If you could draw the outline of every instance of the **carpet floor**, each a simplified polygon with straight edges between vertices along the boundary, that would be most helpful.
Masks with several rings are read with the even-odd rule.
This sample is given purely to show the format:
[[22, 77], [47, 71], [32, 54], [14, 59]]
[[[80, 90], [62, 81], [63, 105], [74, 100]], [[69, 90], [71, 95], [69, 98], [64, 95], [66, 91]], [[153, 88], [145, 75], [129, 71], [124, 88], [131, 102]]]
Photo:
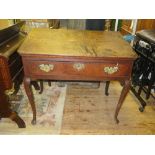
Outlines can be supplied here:
[[36, 126], [31, 124], [32, 116], [32, 111], [27, 97], [24, 90], [23, 85], [21, 85], [21, 88], [18, 94], [16, 95], [21, 96], [22, 96], [21, 100], [17, 101], [12, 101], [11, 103], [12, 109], [18, 113], [20, 117], [24, 120], [26, 124], [26, 128], [22, 129], [19, 129], [16, 124], [9, 119], [7, 118], [3, 118], [0, 122], [0, 134], [40, 134], [59, 134], [61, 129], [61, 125], [63, 114], [63, 110], [65, 101], [66, 93], [66, 85], [63, 87], [59, 87], [57, 82], [53, 82], [51, 87], [50, 88], [46, 82], [44, 82], [44, 90], [42, 94], [39, 94], [39, 91], [37, 91], [32, 87], [33, 92], [35, 99], [36, 106], [37, 112], [37, 122]]
[[[64, 87], [60, 87], [57, 82], [53, 82], [50, 88], [47, 83], [44, 82], [44, 90], [41, 95], [33, 89], [34, 96], [37, 109], [37, 123], [35, 126], [31, 125], [32, 116], [32, 112], [26, 95], [22, 85], [19, 95], [23, 96], [19, 102], [12, 102], [11, 104], [13, 109], [17, 111], [19, 115], [24, 120], [26, 124], [26, 128], [22, 129], [19, 129], [16, 124], [9, 119], [4, 119], [4, 118], [0, 120], [0, 135], [8, 135], [12, 134], [17, 135], [53, 135], [51, 134], [60, 135], [125, 135], [140, 135], [155, 134], [155, 106], [150, 104], [146, 106], [144, 112], [139, 112], [138, 107], [139, 109], [138, 101], [134, 95], [130, 92], [127, 96], [122, 107], [118, 116], [120, 123], [115, 125], [114, 117], [114, 113], [120, 94], [122, 88], [118, 82], [111, 82], [109, 89], [109, 97], [104, 94], [105, 83], [101, 83], [99, 88], [90, 85], [86, 86], [77, 84], [75, 85], [67, 83]], [[150, 101], [151, 104], [155, 101]]]

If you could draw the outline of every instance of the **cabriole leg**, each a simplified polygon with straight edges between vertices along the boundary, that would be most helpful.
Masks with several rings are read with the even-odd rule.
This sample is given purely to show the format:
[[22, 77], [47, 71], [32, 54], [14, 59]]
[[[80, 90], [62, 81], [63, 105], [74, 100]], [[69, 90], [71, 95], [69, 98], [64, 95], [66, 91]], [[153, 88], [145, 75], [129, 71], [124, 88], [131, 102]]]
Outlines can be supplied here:
[[33, 95], [31, 87], [31, 82], [30, 78], [25, 77], [24, 80], [24, 84], [25, 90], [29, 100], [32, 110], [33, 114], [33, 118], [31, 123], [34, 125], [35, 123], [36, 125], [36, 109]]
[[117, 124], [118, 122], [119, 124], [119, 121], [117, 117], [121, 107], [126, 96], [129, 91], [130, 87], [130, 80], [125, 80], [125, 81], [121, 94], [116, 108], [114, 118]]

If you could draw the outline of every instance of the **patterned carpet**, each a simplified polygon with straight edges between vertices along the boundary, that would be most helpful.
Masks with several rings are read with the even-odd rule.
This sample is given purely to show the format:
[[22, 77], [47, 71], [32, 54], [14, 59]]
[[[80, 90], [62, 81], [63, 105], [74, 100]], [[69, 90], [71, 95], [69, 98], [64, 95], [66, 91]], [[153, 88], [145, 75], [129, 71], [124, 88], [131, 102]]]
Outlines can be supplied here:
[[12, 102], [12, 108], [16, 110], [19, 114], [26, 124], [26, 128], [22, 129], [19, 129], [16, 124], [9, 119], [2, 119], [0, 122], [0, 134], [3, 135], [7, 134], [22, 135], [50, 135], [54, 134], [85, 135], [108, 135], [114, 134], [118, 135], [123, 134], [127, 135], [136, 134], [143, 134], [141, 135], [150, 134], [155, 134], [155, 121], [154, 116], [155, 106], [151, 105], [152, 101], [146, 107], [143, 113], [139, 112], [138, 107], [139, 107], [138, 102], [134, 95], [131, 93], [129, 93], [121, 110], [119, 116], [120, 121], [119, 125], [115, 124], [113, 117], [114, 111], [122, 88], [118, 82], [111, 82], [109, 90], [110, 95], [106, 96], [104, 93], [105, 83], [101, 83], [99, 89], [97, 83], [94, 85], [88, 84], [74, 85], [77, 83], [71, 84], [66, 83], [64, 87], [60, 87], [60, 83], [56, 83], [52, 82], [52, 86], [50, 87], [44, 81], [44, 90], [41, 95], [33, 87], [33, 92], [35, 97], [35, 101], [37, 109], [37, 123], [35, 126], [31, 125], [32, 115], [31, 107], [28, 103], [28, 100], [22, 84], [21, 89], [18, 95], [23, 97], [21, 97], [20, 101]]
[[[25, 121], [26, 125], [26, 129], [19, 129], [17, 132], [17, 125], [10, 120], [8, 119], [2, 119], [0, 125], [0, 134], [10, 133], [11, 134], [58, 134], [60, 133], [62, 117], [63, 115], [63, 109], [65, 100], [66, 92], [66, 85], [63, 87], [59, 87], [57, 82], [52, 82], [52, 86], [48, 86], [48, 85], [45, 81], [44, 83], [44, 90], [42, 94], [41, 94], [32, 87], [33, 93], [35, 97], [35, 100], [37, 112], [37, 125], [33, 126], [32, 124], [31, 126], [32, 115], [32, 111], [27, 97], [25, 93], [23, 85], [21, 85], [21, 88], [17, 95], [21, 98], [20, 101], [13, 101], [11, 102], [12, 108], [14, 111], [18, 112], [19, 116]], [[13, 133], [12, 131], [13, 127], [15, 129]]]

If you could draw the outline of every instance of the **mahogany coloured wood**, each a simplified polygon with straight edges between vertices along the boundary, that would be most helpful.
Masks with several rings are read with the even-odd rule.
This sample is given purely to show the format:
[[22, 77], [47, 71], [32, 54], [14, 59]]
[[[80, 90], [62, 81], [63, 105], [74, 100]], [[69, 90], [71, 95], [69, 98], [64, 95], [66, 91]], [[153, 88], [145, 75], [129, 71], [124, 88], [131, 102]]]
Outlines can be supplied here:
[[21, 54], [24, 68], [24, 75], [25, 73], [24, 83], [25, 89], [31, 105], [33, 113], [33, 117], [32, 124], [36, 124], [36, 110], [33, 95], [30, 84], [31, 81], [36, 80], [56, 80], [79, 81], [108, 81], [113, 80], [124, 81], [124, 85], [115, 111], [114, 118], [117, 124], [119, 122], [117, 117], [119, 112], [130, 86], [130, 77], [132, 69], [133, 61], [135, 60], [136, 56], [129, 44], [122, 39], [120, 33], [116, 32], [106, 32], [90, 31], [68, 30], [33, 29], [30, 33], [18, 51]]
[[2, 74], [0, 71], [0, 119], [3, 118], [9, 118], [13, 121], [16, 122], [19, 128], [25, 128], [26, 126], [24, 121], [20, 118], [16, 112], [14, 112], [10, 109], [10, 105], [8, 101], [4, 91], [5, 89], [4, 90], [4, 85], [1, 74]]

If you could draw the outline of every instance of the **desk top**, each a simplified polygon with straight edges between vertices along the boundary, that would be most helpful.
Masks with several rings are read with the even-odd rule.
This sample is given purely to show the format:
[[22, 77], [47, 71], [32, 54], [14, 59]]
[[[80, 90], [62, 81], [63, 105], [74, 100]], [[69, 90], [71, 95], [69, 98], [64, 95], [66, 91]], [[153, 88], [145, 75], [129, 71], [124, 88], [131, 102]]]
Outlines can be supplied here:
[[127, 42], [123, 40], [122, 36], [119, 32], [109, 31], [97, 31], [79, 30], [57, 29], [40, 28], [36, 28], [31, 31], [27, 37], [24, 42], [18, 50], [19, 53], [23, 55], [30, 54], [43, 54], [61, 56], [74, 56], [95, 57], [108, 57], [135, 58], [136, 54], [135, 53]]

